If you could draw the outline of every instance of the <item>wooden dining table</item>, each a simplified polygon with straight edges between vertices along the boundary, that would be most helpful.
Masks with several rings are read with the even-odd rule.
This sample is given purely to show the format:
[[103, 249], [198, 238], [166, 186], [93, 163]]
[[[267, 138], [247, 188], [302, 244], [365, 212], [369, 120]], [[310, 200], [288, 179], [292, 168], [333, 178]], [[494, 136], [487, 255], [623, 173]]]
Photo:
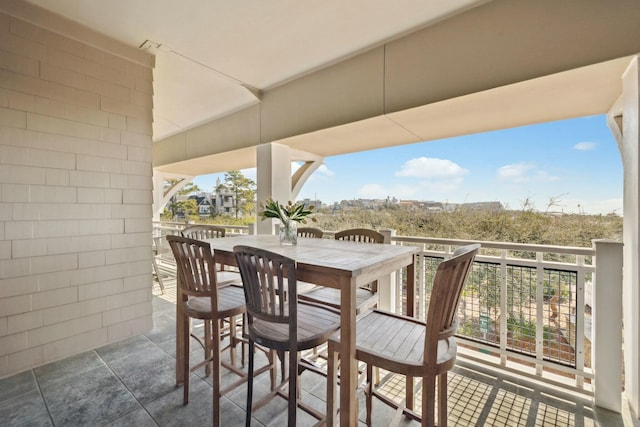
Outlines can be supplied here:
[[[216, 262], [231, 266], [236, 264], [233, 252], [234, 245], [244, 245], [265, 249], [291, 258], [296, 261], [297, 280], [339, 289], [341, 296], [341, 306], [340, 357], [341, 363], [340, 386], [340, 424], [346, 426], [358, 424], [356, 388], [358, 375], [357, 362], [355, 357], [356, 289], [401, 269], [407, 266], [407, 301], [406, 314], [413, 317], [415, 304], [415, 278], [414, 255], [419, 250], [415, 247], [384, 244], [373, 244], [327, 239], [298, 238], [297, 245], [289, 246], [281, 245], [277, 235], [246, 235], [207, 240], [215, 252]], [[176, 344], [176, 355], [181, 354], [181, 322], [177, 321], [178, 329]], [[176, 382], [181, 383], [183, 378], [182, 363], [176, 363]], [[182, 319], [182, 303], [177, 305], [177, 319]]]

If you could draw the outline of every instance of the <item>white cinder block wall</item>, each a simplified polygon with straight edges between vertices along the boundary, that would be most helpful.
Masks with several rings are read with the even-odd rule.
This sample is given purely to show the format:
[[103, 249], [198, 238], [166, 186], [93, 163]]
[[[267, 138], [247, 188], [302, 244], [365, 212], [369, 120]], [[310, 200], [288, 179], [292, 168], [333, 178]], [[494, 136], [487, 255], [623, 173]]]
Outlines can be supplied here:
[[152, 77], [153, 57], [54, 16], [50, 16], [33, 6], [8, 1], [0, 10], [0, 378], [5, 376], [146, 331], [152, 326], [151, 289], [152, 149]]

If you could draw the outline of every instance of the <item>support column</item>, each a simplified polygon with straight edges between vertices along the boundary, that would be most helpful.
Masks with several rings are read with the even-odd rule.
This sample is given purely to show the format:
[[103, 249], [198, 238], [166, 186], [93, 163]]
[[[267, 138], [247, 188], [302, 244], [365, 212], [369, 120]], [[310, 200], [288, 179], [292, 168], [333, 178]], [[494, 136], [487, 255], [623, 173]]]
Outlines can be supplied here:
[[[290, 151], [289, 147], [275, 143], [265, 143], [257, 146], [257, 195], [258, 207], [262, 204], [270, 197], [285, 205], [291, 198], [291, 164]], [[274, 225], [278, 221], [271, 219], [262, 220], [258, 218], [257, 223], [257, 234], [272, 234]]]
[[623, 245], [619, 242], [602, 239], [593, 242], [596, 254], [596, 269], [593, 293], [593, 326], [592, 365], [595, 375], [594, 397], [596, 405], [619, 413], [621, 412], [622, 382], [622, 279], [622, 259]]
[[[295, 202], [302, 187], [311, 174], [322, 164], [323, 158], [314, 154], [292, 149], [287, 146], [275, 143], [265, 143], [257, 146], [257, 196], [258, 206], [270, 197], [285, 205], [288, 201]], [[263, 220], [257, 219], [257, 234], [272, 234], [277, 220]], [[305, 163], [292, 175], [292, 164], [291, 163], [301, 161]]]
[[163, 195], [163, 177], [157, 172], [153, 171], [152, 181], [153, 183], [153, 199], [152, 203], [153, 221], [160, 221], [160, 214], [164, 206], [162, 205]]
[[624, 242], [623, 255], [623, 302], [624, 336], [625, 394], [630, 410], [637, 419], [640, 414], [640, 311], [640, 291], [639, 287], [640, 269], [640, 229], [639, 224], [640, 202], [640, 134], [639, 130], [640, 120], [640, 77], [638, 67], [638, 58], [636, 55], [622, 77], [623, 92], [618, 104], [619, 111], [609, 112], [608, 123], [617, 141], [622, 158], [624, 177], [623, 238]]

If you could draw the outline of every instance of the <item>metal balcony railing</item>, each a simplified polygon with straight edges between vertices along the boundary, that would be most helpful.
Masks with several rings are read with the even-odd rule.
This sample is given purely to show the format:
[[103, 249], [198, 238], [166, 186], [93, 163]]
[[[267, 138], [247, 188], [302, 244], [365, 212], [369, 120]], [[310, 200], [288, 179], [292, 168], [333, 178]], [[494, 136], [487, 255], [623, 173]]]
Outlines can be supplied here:
[[[601, 255], [610, 260], [611, 241], [601, 245], [596, 240], [591, 248], [586, 248], [492, 242], [480, 242], [483, 248], [475, 261], [464, 288], [459, 309], [458, 341], [466, 349], [460, 353], [466, 357], [512, 370], [516, 361], [521, 370], [564, 386], [571, 382], [574, 388], [589, 394], [593, 393], [594, 367], [592, 361], [592, 347], [594, 340], [592, 316], [595, 305], [593, 286], [597, 281], [596, 259]], [[433, 279], [438, 263], [452, 254], [456, 247], [477, 242], [448, 239], [438, 239], [391, 235], [391, 241], [396, 244], [417, 246], [421, 249], [416, 260], [416, 313], [420, 318], [425, 319]], [[620, 268], [618, 279], [600, 276], [601, 287], [608, 286], [612, 290], [621, 288], [621, 250], [612, 259]], [[404, 286], [396, 286], [396, 311], [402, 310], [405, 294]], [[604, 307], [600, 310], [616, 318], [621, 310], [620, 306]], [[407, 283], [403, 276], [396, 283]], [[619, 249], [622, 243], [614, 243], [613, 247]], [[617, 359], [603, 362], [617, 364]]]

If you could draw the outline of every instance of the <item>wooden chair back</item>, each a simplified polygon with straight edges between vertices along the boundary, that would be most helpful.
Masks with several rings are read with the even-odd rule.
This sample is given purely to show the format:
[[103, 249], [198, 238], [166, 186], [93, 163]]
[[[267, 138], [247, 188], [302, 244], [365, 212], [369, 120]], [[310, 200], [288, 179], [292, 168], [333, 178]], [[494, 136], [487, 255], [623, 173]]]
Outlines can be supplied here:
[[173, 235], [167, 235], [167, 239], [174, 255], [177, 267], [178, 283], [184, 295], [196, 297], [212, 297], [212, 307], [217, 307], [217, 289], [215, 261], [209, 244], [199, 240]]
[[[385, 243], [385, 239], [384, 235], [372, 229], [357, 228], [340, 231], [334, 234], [334, 239], [366, 243], [376, 243], [381, 244]], [[377, 280], [363, 287], [373, 292], [377, 292], [378, 284]], [[371, 304], [377, 305], [377, 302], [373, 303]]]
[[[181, 231], [181, 236], [197, 240], [204, 240], [218, 238], [224, 238], [226, 235], [226, 230], [224, 227], [212, 225], [194, 225], [187, 227]], [[226, 271], [225, 265], [218, 265], [218, 271]], [[237, 280], [234, 278], [228, 279], [232, 281]], [[223, 276], [223, 285], [225, 282]]]
[[185, 237], [198, 240], [202, 240], [225, 237], [226, 233], [226, 229], [223, 227], [211, 225], [193, 225], [185, 228], [181, 231], [181, 235]]
[[322, 238], [324, 234], [323, 231], [317, 228], [309, 227], [303, 227], [297, 229], [297, 233], [298, 237], [315, 238]]
[[480, 244], [473, 244], [457, 248], [452, 257], [440, 263], [435, 276], [427, 314], [427, 325], [425, 341], [424, 359], [425, 363], [432, 363], [435, 367], [439, 342], [451, 337], [455, 334], [458, 324], [457, 308], [461, 294], [467, 275], [480, 248]]
[[289, 323], [289, 334], [290, 344], [294, 344], [297, 336], [297, 296], [296, 267], [293, 259], [265, 250], [247, 246], [239, 245], [234, 247], [234, 254], [242, 279], [250, 328], [254, 318], [273, 323]]
[[384, 243], [384, 235], [374, 230], [361, 228], [354, 228], [340, 231], [334, 234], [334, 238], [337, 240], [344, 240], [367, 243]]

